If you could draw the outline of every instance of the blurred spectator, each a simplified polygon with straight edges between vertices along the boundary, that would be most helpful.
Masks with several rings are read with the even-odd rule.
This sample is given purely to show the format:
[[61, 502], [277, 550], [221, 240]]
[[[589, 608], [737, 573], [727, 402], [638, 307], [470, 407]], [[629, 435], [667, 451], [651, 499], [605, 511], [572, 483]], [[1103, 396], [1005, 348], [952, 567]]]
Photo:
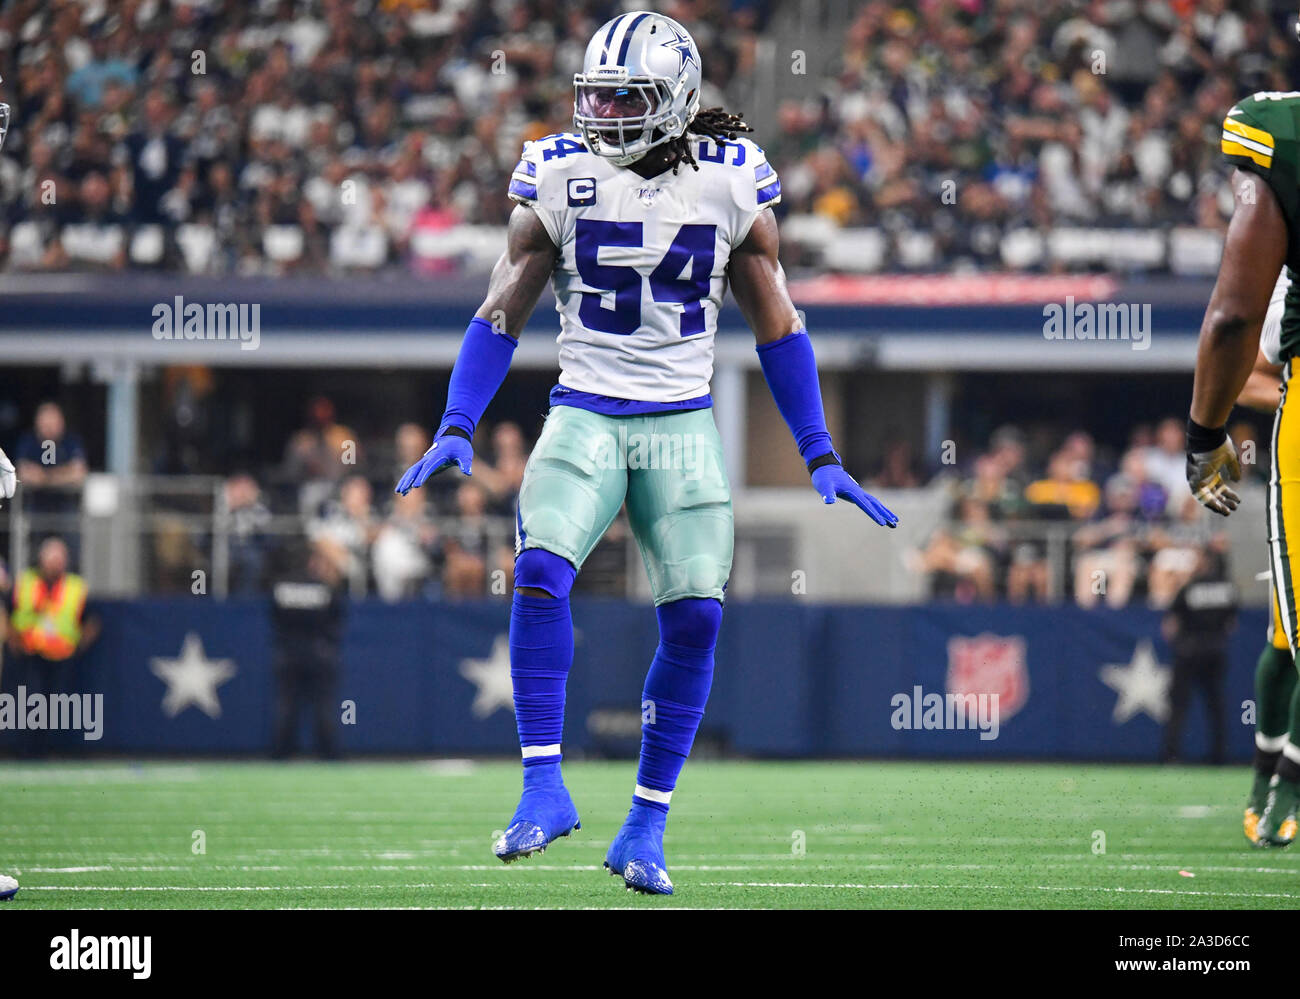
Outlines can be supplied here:
[[493, 552], [490, 522], [486, 515], [487, 497], [483, 488], [472, 479], [461, 482], [456, 493], [456, 519], [443, 535], [443, 549], [445, 560], [443, 572], [443, 592], [450, 597], [469, 597], [483, 594], [486, 587], [488, 561]]
[[909, 561], [913, 570], [930, 575], [933, 596], [953, 598], [960, 602], [993, 601], [997, 595], [996, 559], [994, 551], [1005, 546], [1005, 539], [990, 519], [987, 504], [980, 500], [968, 497], [959, 502], [957, 523], [950, 528], [942, 528], [933, 533], [922, 552], [911, 555]]
[[279, 572], [271, 591], [272, 619], [275, 653], [274, 666], [276, 693], [272, 758], [285, 759], [296, 750], [299, 725], [304, 711], [311, 717], [315, 732], [317, 752], [322, 759], [336, 759], [339, 755], [337, 729], [338, 687], [341, 670], [340, 648], [345, 614], [343, 594], [343, 567], [337, 559], [338, 550], [327, 543], [307, 546], [306, 557], [293, 546], [290, 564]]
[[427, 495], [423, 489], [413, 489], [404, 496], [393, 496], [391, 511], [376, 535], [371, 554], [373, 574], [378, 594], [384, 600], [395, 601], [414, 596], [432, 573], [434, 548], [440, 537], [427, 506]]
[[1025, 497], [1032, 509], [1030, 515], [1043, 519], [1067, 519], [1083, 520], [1089, 518], [1100, 505], [1100, 489], [1087, 477], [1088, 461], [1067, 445], [1054, 454], [1049, 461], [1046, 475], [1026, 486]]
[[327, 397], [317, 395], [308, 405], [308, 425], [293, 434], [286, 447], [282, 471], [285, 478], [299, 484], [299, 508], [304, 515], [313, 516], [333, 493], [336, 483], [361, 460], [357, 437], [349, 427], [336, 422], [334, 405]]
[[1186, 478], [1186, 424], [1171, 416], [1160, 421], [1156, 428], [1154, 442], [1147, 450], [1144, 458], [1147, 471], [1150, 477], [1163, 487], [1168, 500], [1170, 513], [1176, 515], [1178, 506], [1187, 493]]
[[1153, 608], [1163, 609], [1170, 605], [1179, 590], [1191, 577], [1195, 570], [1202, 551], [1212, 541], [1206, 521], [1206, 512], [1184, 487], [1183, 494], [1177, 501], [1178, 517], [1165, 524], [1153, 528], [1150, 535], [1153, 554], [1148, 577], [1148, 601]]
[[922, 484], [914, 451], [910, 441], [902, 437], [893, 437], [887, 445], [878, 470], [874, 475], [869, 477], [871, 484], [877, 488], [886, 489], [915, 488]]
[[[73, 657], [93, 643], [101, 630], [98, 618], [87, 614], [87, 588], [83, 579], [69, 570], [69, 549], [62, 539], [49, 536], [39, 547], [36, 566], [21, 573], [13, 585], [13, 609], [6, 636], [10, 656], [4, 679], [9, 690], [25, 687], [28, 693], [44, 697], [69, 692]], [[44, 756], [48, 742], [48, 732], [45, 728], [29, 729], [23, 755]]]
[[1226, 646], [1229, 633], [1235, 628], [1238, 600], [1235, 588], [1227, 579], [1221, 554], [1202, 548], [1196, 555], [1194, 571], [1186, 584], [1180, 587], [1163, 620], [1162, 630], [1174, 653], [1173, 672], [1170, 693], [1170, 714], [1165, 726], [1161, 755], [1162, 762], [1173, 762], [1181, 756], [1183, 727], [1193, 691], [1199, 689], [1205, 699], [1212, 739], [1208, 763], [1221, 764], [1226, 760], [1227, 719], [1225, 711], [1224, 686], [1227, 665]]
[[522, 484], [527, 457], [523, 435], [517, 424], [506, 421], [496, 425], [491, 432], [491, 464], [484, 461], [476, 461], [474, 468], [474, 479], [487, 490], [490, 510], [514, 518], [519, 490]]
[[233, 595], [245, 595], [260, 592], [264, 588], [269, 540], [265, 533], [271, 520], [271, 513], [262, 501], [260, 487], [254, 478], [246, 473], [239, 473], [227, 479], [224, 486], [224, 499], [228, 520], [229, 572], [229, 592]]
[[380, 524], [373, 511], [371, 485], [363, 476], [353, 475], [344, 480], [340, 487], [338, 499], [327, 505], [325, 516], [314, 522], [309, 533], [314, 541], [333, 543], [339, 551], [344, 575], [351, 583], [354, 593], [361, 594], [366, 590], [369, 568], [369, 551], [380, 530]]
[[80, 506], [80, 494], [88, 473], [85, 451], [80, 436], [68, 430], [62, 409], [56, 402], [44, 402], [37, 408], [32, 430], [21, 435], [12, 456], [22, 488], [20, 495], [27, 512], [43, 517], [57, 517], [57, 522], [42, 522], [37, 525], [38, 533], [56, 530], [65, 536], [74, 560], [79, 554], [79, 526], [76, 520]]

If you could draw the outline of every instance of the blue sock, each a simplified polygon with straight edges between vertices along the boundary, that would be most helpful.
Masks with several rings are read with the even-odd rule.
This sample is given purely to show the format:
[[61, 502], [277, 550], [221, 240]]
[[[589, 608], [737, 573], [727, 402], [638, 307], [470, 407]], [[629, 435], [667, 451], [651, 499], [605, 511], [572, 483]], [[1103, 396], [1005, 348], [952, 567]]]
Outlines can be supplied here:
[[559, 782], [566, 681], [573, 657], [573, 636], [570, 607], [567, 595], [562, 598], [535, 597], [514, 593], [510, 629], [511, 674], [517, 726], [523, 760], [525, 788], [553, 785]]
[[643, 695], [643, 737], [634, 798], [634, 813], [640, 807], [667, 813], [672, 792], [693, 743], [711, 687], [715, 648], [722, 615], [722, 604], [715, 599], [689, 598], [658, 606], [660, 641], [646, 679]]

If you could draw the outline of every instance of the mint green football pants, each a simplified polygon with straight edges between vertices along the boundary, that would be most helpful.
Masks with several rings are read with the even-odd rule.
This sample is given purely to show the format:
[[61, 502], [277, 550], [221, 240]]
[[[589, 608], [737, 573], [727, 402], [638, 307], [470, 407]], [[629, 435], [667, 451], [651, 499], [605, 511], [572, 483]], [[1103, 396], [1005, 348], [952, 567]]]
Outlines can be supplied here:
[[637, 416], [608, 416], [569, 406], [555, 406], [547, 416], [542, 433], [528, 461], [519, 498], [516, 555], [529, 548], [541, 548], [563, 557], [579, 569], [626, 502], [629, 522], [641, 552], [656, 606], [689, 597], [722, 599], [733, 558], [733, 514], [720, 440], [710, 409]]

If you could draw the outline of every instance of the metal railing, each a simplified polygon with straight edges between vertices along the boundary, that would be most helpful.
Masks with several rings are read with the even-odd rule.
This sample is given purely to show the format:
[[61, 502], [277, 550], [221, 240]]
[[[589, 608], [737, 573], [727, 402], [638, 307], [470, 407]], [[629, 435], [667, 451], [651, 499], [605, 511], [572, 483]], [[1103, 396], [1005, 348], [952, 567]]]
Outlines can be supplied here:
[[[55, 533], [69, 542], [73, 567], [85, 576], [93, 594], [110, 598], [199, 592], [219, 599], [264, 589], [275, 555], [293, 543], [312, 541], [344, 521], [281, 511], [297, 508], [298, 483], [286, 484], [277, 497], [275, 483], [266, 485], [271, 509], [259, 514], [253, 531], [239, 512], [227, 508], [225, 479], [215, 476], [116, 476], [92, 474], [68, 510], [56, 511], [33, 490], [23, 488], [0, 515], [0, 551], [7, 553], [11, 572], [31, 565], [41, 539]], [[757, 491], [736, 506], [735, 556], [728, 594], [737, 599], [790, 596], [792, 569], [808, 569], [815, 578], [846, 562], [845, 540], [835, 532], [807, 529], [806, 496], [793, 490], [787, 507], [774, 489], [765, 502], [766, 516], [755, 516]], [[939, 529], [957, 535], [964, 525], [941, 516], [920, 516], [926, 497], [934, 497], [934, 486], [894, 498], [895, 505], [914, 514], [885, 540], [869, 532], [866, 537], [882, 545], [867, 553], [855, 543], [851, 561], [867, 566], [854, 584], [811, 592], [814, 599], [857, 602], [918, 602], [935, 597], [932, 575], [909, 566]], [[1095, 548], [1077, 543], [1077, 532], [1088, 525], [1072, 521], [1010, 521], [989, 526], [998, 543], [987, 546], [1001, 576], [1016, 545], [1032, 545], [1031, 557], [1045, 565], [1045, 584], [1040, 599], [1052, 604], [1072, 601], [1080, 559]], [[458, 535], [477, 539], [485, 563], [483, 595], [504, 595], [514, 541], [514, 518], [498, 514], [470, 520], [435, 513], [427, 520], [440, 539], [427, 548], [428, 568], [403, 591], [435, 597], [444, 591], [445, 556]], [[576, 589], [640, 601], [650, 599], [640, 552], [622, 514], [584, 565]], [[1204, 543], [1212, 530], [1226, 530], [1231, 570], [1246, 603], [1265, 603], [1268, 588], [1253, 578], [1267, 563], [1262, 530], [1262, 500], [1228, 520], [1195, 528], [1179, 524], [1177, 539], [1190, 547]], [[384, 592], [373, 547], [363, 543], [349, 547], [348, 590], [356, 598]], [[379, 528], [393, 523], [378, 509], [372, 522]]]

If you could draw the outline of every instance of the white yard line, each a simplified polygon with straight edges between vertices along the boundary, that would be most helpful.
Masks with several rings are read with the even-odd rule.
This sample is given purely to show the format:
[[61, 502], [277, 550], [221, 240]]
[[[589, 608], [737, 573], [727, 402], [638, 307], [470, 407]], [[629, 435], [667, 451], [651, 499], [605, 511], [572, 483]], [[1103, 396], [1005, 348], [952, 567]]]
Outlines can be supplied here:
[[[23, 869], [28, 874], [68, 874], [92, 872], [133, 873], [214, 872], [241, 872], [245, 873], [322, 871], [337, 872], [461, 871], [465, 872], [496, 871], [506, 873], [507, 867], [499, 863], [471, 864], [418, 863], [400, 864], [332, 864], [312, 866], [272, 864], [207, 864], [197, 860], [194, 864], [112, 864], [89, 866], [55, 867], [34, 866]], [[1300, 868], [1287, 868], [1185, 864], [1108, 864], [1089, 857], [1091, 864], [1105, 872], [1152, 871], [1176, 874], [1179, 870], [1192, 869], [1198, 873], [1220, 873], [1300, 876]], [[732, 864], [671, 864], [672, 871], [723, 871], [820, 869], [823, 865], [815, 861], [794, 859], [777, 861], [766, 858], [767, 862], [752, 862]], [[861, 863], [850, 861], [835, 861], [834, 865], [877, 871], [900, 870], [970, 871], [983, 870], [1006, 870], [1007, 863], [966, 864], [930, 863]], [[540, 871], [600, 871], [600, 864], [529, 864], [526, 869]], [[1078, 871], [1079, 863], [1040, 863], [1033, 864], [1035, 869]]]
[[[756, 889], [826, 889], [867, 892], [904, 891], [1022, 891], [1028, 888], [1044, 892], [1098, 892], [1116, 894], [1190, 896], [1217, 898], [1290, 899], [1297, 896], [1286, 893], [1248, 892], [1083, 886], [970, 885], [956, 884], [796, 882], [736, 882], [699, 882], [695, 887], [722, 887]], [[526, 889], [578, 889], [590, 886], [550, 882], [539, 884], [511, 881], [476, 883], [336, 884], [209, 886], [160, 885], [156, 886], [24, 886], [23, 890], [29, 892], [51, 892], [170, 893], [203, 892], [270, 893], [322, 891], [373, 891], [495, 889], [515, 891]]]

